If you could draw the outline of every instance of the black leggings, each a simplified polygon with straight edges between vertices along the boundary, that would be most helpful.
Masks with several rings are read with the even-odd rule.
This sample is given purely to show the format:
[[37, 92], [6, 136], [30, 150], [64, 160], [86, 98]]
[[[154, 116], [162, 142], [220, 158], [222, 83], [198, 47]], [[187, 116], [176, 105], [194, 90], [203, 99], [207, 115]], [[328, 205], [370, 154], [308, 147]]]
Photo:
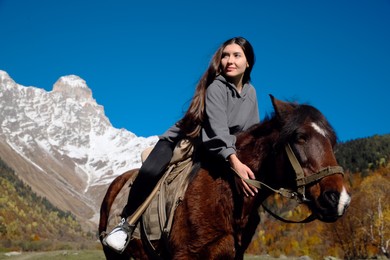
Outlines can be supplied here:
[[162, 176], [173, 155], [173, 151], [175, 144], [166, 140], [160, 139], [156, 144], [154, 148], [150, 154], [142, 165], [139, 171], [138, 175], [133, 184], [130, 191], [127, 204], [123, 210], [122, 217], [126, 218], [132, 215], [137, 209], [146, 199], [151, 192]]

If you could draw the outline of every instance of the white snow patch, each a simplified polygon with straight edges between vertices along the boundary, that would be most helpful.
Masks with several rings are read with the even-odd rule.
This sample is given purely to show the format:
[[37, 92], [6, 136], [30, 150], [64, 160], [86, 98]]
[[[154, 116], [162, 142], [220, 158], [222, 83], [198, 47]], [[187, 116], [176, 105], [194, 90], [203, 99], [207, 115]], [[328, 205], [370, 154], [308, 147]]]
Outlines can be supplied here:
[[26, 160], [36, 167], [38, 169], [44, 173], [47, 174], [41, 167], [34, 162], [30, 160], [30, 159], [26, 157], [22, 151], [20, 151], [20, 149], [10, 142], [7, 141], [7, 142], [15, 152], [16, 152]]

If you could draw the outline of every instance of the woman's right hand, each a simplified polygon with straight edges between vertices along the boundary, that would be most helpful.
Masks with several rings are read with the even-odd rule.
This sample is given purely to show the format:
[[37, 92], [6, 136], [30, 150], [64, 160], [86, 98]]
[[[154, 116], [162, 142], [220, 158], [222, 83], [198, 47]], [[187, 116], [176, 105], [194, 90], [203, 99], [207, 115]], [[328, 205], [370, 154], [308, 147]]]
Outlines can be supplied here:
[[251, 169], [246, 165], [241, 162], [235, 154], [231, 154], [228, 158], [229, 162], [231, 166], [242, 178], [236, 180], [236, 182], [243, 193], [247, 196], [253, 196], [258, 192], [257, 188], [253, 186], [246, 183], [243, 179], [255, 179], [255, 176]]

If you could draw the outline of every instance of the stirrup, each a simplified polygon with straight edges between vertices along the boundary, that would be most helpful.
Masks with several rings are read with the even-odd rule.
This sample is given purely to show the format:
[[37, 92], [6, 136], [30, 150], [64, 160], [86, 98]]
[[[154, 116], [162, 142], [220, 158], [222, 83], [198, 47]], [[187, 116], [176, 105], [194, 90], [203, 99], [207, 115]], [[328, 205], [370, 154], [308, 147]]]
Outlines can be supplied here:
[[[128, 245], [131, 240], [135, 227], [135, 225], [131, 225], [127, 222], [125, 218], [122, 218], [121, 221], [118, 226], [117, 226], [108, 234], [104, 237], [102, 241], [103, 245], [110, 247], [113, 250], [119, 253], [120, 255], [126, 249]], [[122, 240], [124, 241], [119, 241]]]

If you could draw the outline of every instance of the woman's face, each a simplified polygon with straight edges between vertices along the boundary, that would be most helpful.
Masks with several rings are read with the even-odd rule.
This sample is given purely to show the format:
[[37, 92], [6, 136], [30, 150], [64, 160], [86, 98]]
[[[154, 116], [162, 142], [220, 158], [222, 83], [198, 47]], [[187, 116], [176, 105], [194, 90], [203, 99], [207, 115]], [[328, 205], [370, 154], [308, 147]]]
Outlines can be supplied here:
[[221, 68], [223, 73], [226, 77], [231, 78], [237, 80], [241, 80], [247, 67], [249, 67], [246, 57], [241, 47], [234, 43], [233, 44], [227, 45], [224, 49], [222, 53], [221, 60]]

